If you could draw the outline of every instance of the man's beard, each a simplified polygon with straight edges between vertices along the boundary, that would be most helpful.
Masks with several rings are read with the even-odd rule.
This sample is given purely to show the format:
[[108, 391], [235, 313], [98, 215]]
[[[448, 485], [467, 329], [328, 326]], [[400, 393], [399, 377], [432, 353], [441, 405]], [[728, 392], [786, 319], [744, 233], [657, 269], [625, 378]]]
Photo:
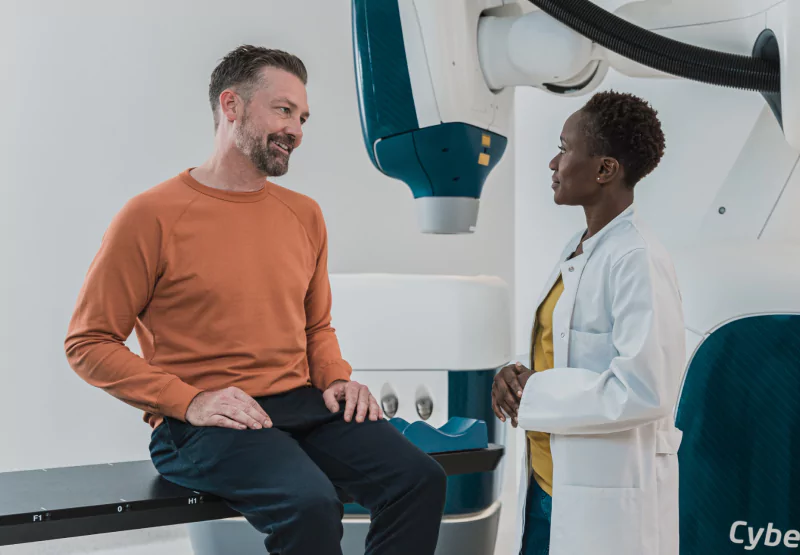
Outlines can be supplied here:
[[[294, 141], [286, 135], [281, 133], [270, 134], [265, 144], [262, 139], [263, 135], [256, 132], [251, 127], [246, 113], [242, 115], [241, 123], [236, 132], [236, 145], [239, 150], [248, 157], [258, 171], [266, 177], [281, 176], [287, 173], [289, 158]], [[278, 153], [269, 145], [273, 141], [278, 141], [290, 147], [289, 153]]]

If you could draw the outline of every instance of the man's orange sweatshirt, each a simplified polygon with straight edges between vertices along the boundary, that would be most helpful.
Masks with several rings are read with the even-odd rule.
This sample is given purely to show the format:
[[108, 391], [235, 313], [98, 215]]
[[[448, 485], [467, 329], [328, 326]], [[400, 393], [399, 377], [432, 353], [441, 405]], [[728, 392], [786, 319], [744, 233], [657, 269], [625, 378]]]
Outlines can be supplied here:
[[[88, 383], [145, 412], [144, 419], [155, 429], [167, 416], [183, 420], [189, 404], [199, 392], [235, 386], [254, 397], [276, 394], [309, 384], [324, 390], [333, 380], [350, 378], [351, 366], [343, 359], [331, 320], [331, 294], [327, 266], [327, 233], [321, 210], [314, 200], [269, 182], [259, 192], [231, 192], [202, 185], [187, 171], [131, 199], [113, 219], [91, 264], [77, 302], [65, 343], [67, 358], [74, 371]], [[143, 356], [132, 353], [124, 343], [135, 328]]]

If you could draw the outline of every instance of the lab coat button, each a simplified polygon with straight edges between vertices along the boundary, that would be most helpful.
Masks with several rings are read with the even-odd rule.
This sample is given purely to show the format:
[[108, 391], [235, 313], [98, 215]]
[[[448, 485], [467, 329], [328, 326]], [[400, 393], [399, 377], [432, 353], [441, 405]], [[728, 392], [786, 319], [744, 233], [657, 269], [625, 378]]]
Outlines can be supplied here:
[[573, 272], [574, 271], [574, 267], [572, 266], [571, 265], [568, 269], [569, 272]]
[[565, 338], [565, 334], [566, 336], [565, 332], [562, 332], [561, 334], [561, 338]]

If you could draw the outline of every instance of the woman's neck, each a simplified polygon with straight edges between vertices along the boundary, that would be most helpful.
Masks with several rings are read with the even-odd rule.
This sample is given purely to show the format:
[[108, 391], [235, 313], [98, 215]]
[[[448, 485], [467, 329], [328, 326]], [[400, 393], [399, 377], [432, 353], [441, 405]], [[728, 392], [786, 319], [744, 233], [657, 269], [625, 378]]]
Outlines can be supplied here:
[[631, 190], [629, 194], [626, 190], [625, 194], [616, 195], [605, 198], [596, 205], [584, 206], [587, 226], [587, 232], [581, 240], [581, 243], [593, 236], [600, 231], [633, 203], [633, 191]]

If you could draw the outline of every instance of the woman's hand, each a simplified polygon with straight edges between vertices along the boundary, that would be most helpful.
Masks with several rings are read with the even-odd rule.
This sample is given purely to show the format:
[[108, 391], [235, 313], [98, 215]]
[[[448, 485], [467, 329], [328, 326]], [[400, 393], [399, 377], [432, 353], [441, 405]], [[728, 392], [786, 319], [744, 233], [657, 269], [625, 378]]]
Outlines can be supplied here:
[[519, 400], [522, 396], [523, 390], [527, 381], [533, 372], [520, 363], [504, 367], [495, 377], [492, 389], [492, 407], [495, 414], [501, 421], [506, 422], [506, 416], [510, 418], [513, 427], [517, 427], [517, 414], [519, 406]]

